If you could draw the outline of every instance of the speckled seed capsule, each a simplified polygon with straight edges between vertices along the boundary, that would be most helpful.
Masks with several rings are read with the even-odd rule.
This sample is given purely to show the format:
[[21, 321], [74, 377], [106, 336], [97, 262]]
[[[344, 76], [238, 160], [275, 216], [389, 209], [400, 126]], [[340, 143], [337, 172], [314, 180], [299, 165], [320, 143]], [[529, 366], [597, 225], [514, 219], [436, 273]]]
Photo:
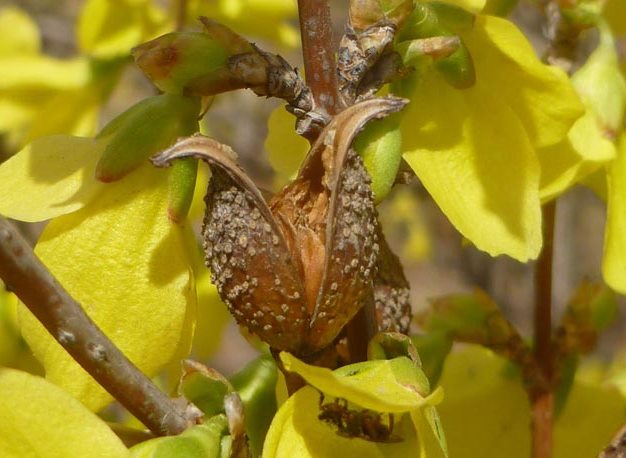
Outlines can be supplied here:
[[192, 156], [204, 159], [211, 165], [213, 173], [206, 197], [207, 208], [204, 220], [203, 234], [207, 265], [211, 268], [213, 283], [239, 324], [246, 327], [276, 350], [286, 350], [298, 355], [309, 355], [329, 346], [362, 305], [364, 296], [371, 293], [378, 252], [378, 227], [369, 178], [359, 156], [350, 148], [355, 135], [368, 120], [399, 111], [407, 101], [392, 97], [368, 100], [353, 106], [336, 116], [322, 132], [307, 156], [297, 178], [273, 198], [268, 205], [250, 179], [237, 165], [229, 148], [203, 136], [188, 137], [152, 159], [156, 165], [164, 165], [177, 158]]

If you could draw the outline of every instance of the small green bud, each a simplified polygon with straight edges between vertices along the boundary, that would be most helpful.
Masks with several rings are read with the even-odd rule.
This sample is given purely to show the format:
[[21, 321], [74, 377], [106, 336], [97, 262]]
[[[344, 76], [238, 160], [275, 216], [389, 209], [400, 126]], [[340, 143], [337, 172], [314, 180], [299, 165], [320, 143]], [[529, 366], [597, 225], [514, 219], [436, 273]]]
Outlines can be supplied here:
[[438, 71], [450, 85], [458, 89], [465, 89], [473, 86], [476, 81], [475, 69], [471, 55], [465, 46], [461, 41], [457, 50], [449, 56], [442, 59], [434, 60], [434, 66]]
[[366, 168], [372, 179], [372, 188], [376, 205], [380, 203], [389, 193], [395, 180], [402, 157], [402, 140], [398, 116], [392, 115], [382, 120], [370, 122], [358, 136], [354, 142], [354, 148], [362, 157]]
[[241, 83], [231, 79], [227, 64], [229, 57], [240, 52], [250, 52], [254, 49], [248, 42], [246, 47], [242, 45], [241, 41], [234, 39], [232, 33], [227, 33], [225, 27], [214, 23], [208, 23], [214, 26], [211, 33], [189, 32], [176, 32], [167, 34], [138, 46], [132, 50], [132, 54], [138, 66], [158, 88], [167, 93], [198, 95], [204, 96], [211, 95], [242, 87]]
[[356, 30], [364, 30], [373, 25], [392, 24], [400, 28], [410, 15], [415, 5], [415, 0], [351, 0], [349, 10], [350, 23]]
[[168, 215], [171, 221], [175, 223], [180, 224], [185, 221], [193, 199], [198, 167], [198, 161], [193, 158], [187, 158], [182, 160], [174, 162], [170, 169], [168, 177]]
[[[471, 55], [460, 37], [457, 42], [451, 39], [458, 33], [473, 28], [475, 16], [470, 12], [451, 4], [436, 1], [418, 4], [399, 35], [401, 53], [407, 64], [407, 59], [414, 59], [422, 53], [428, 55], [434, 59], [434, 67], [450, 85], [458, 89], [469, 88], [475, 84], [475, 69]], [[411, 40], [416, 43], [407, 45], [405, 43]], [[431, 43], [427, 40], [438, 40]]]
[[475, 19], [475, 15], [457, 6], [442, 2], [430, 2], [426, 3], [418, 3], [398, 35], [398, 41], [402, 41], [439, 36], [449, 36], [462, 31], [469, 30], [473, 27]]
[[183, 373], [178, 388], [178, 392], [195, 405], [208, 417], [224, 412], [224, 396], [233, 391], [232, 385], [220, 373], [197, 362], [189, 360], [184, 360]]
[[368, 360], [385, 359], [392, 359], [401, 356], [407, 357], [415, 363], [419, 367], [421, 367], [421, 361], [418, 352], [409, 336], [396, 332], [382, 332], [375, 335], [368, 344]]
[[179, 137], [189, 135], [196, 131], [198, 127], [197, 120], [199, 109], [199, 99], [177, 95], [165, 94], [144, 99], [110, 122], [97, 137], [110, 137], [109, 142], [97, 165], [95, 174], [97, 179], [103, 182], [110, 182], [118, 180], [133, 170], [149, 157], [173, 143]]

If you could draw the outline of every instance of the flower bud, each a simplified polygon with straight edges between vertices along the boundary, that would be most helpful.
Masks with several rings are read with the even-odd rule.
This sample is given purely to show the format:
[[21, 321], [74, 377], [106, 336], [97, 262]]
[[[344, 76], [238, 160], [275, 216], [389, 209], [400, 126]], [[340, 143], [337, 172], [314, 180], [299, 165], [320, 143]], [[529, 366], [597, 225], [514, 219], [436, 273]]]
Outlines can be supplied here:
[[[475, 84], [475, 71], [472, 57], [460, 36], [453, 52], [447, 53], [451, 50], [444, 38], [452, 38], [460, 31], [471, 29], [474, 23], [475, 16], [469, 12], [456, 6], [440, 2], [430, 2], [417, 5], [399, 36], [400, 41], [423, 39], [436, 39], [440, 41], [439, 45], [445, 53], [439, 53], [436, 49], [423, 51], [434, 59], [434, 67], [450, 85], [458, 89], [469, 88]], [[409, 51], [415, 51], [410, 48]]]
[[392, 116], [379, 121], [369, 123], [355, 140], [354, 147], [363, 159], [364, 164], [372, 180], [372, 188], [376, 205], [380, 203], [390, 191], [395, 180], [402, 156], [401, 143], [401, 134], [399, 126], [399, 120], [397, 116]]
[[229, 57], [246, 47], [239, 41], [225, 31], [223, 26], [215, 25], [214, 34], [194, 32], [176, 32], [167, 34], [138, 46], [132, 50], [132, 54], [137, 64], [146, 75], [158, 88], [167, 93], [198, 95], [207, 96], [243, 87], [240, 82], [233, 80], [227, 67]]
[[102, 138], [109, 137], [110, 139], [97, 165], [95, 174], [97, 179], [103, 182], [110, 182], [118, 180], [137, 167], [150, 156], [170, 145], [179, 137], [189, 135], [197, 130], [197, 116], [199, 109], [199, 99], [176, 95], [165, 94], [144, 99], [110, 122], [97, 137]]
[[169, 172], [168, 179], [168, 215], [171, 221], [175, 223], [180, 224], [185, 221], [193, 199], [198, 168], [198, 162], [194, 159], [191, 158], [179, 161], [174, 164]]

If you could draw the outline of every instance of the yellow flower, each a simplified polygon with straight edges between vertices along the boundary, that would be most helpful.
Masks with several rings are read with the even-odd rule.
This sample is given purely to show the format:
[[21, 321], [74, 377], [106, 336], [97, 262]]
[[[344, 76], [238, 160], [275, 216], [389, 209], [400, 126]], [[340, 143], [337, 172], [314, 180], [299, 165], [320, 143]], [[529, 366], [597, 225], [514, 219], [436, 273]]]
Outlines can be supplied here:
[[[494, 458], [499, 457], [522, 458], [530, 455], [530, 410], [527, 395], [519, 376], [507, 361], [488, 350], [475, 345], [469, 345], [447, 357], [440, 384], [446, 392], [446, 398], [438, 407], [445, 429], [451, 456], [462, 458]], [[574, 382], [566, 404], [559, 416], [555, 418], [554, 435], [554, 458], [595, 456], [610, 442], [611, 438], [624, 422], [625, 397], [606, 383], [606, 377], [602, 382], [590, 383], [580, 374]]]
[[123, 443], [105, 423], [64, 391], [39, 377], [12, 369], [0, 368], [0, 390], [3, 394], [3, 401], [0, 405], [0, 455], [7, 458], [20, 458], [30, 456], [43, 456], [51, 458], [60, 458], [72, 456], [82, 456], [116, 458], [129, 458], [129, 453]]
[[[297, 373], [310, 385], [299, 390], [282, 405], [274, 418], [264, 444], [263, 457], [333, 457], [343, 455], [366, 457], [447, 457], [447, 450], [435, 406], [444, 398], [441, 389], [430, 393], [428, 382], [418, 366], [407, 357], [363, 362], [343, 367], [334, 371], [306, 364], [287, 353], [282, 352], [281, 359], [286, 370]], [[394, 418], [393, 428], [389, 427], [391, 414]]]
[[404, 156], [431, 195], [458, 230], [480, 249], [492, 255], [506, 254], [521, 261], [535, 258], [541, 249], [540, 176], [539, 149], [558, 143], [564, 138], [572, 125], [583, 113], [583, 106], [564, 72], [541, 63], [523, 34], [509, 21], [492, 16], [477, 15], [473, 24], [452, 31], [460, 36], [462, 45], [469, 51], [475, 72], [475, 84], [461, 90], [449, 85], [443, 74], [429, 66], [421, 66], [413, 77], [396, 85], [396, 91], [411, 99], [402, 122]]
[[[153, 376], [171, 362], [186, 356], [190, 349], [196, 302], [193, 268], [199, 264], [195, 237], [184, 220], [176, 223], [171, 220], [168, 178], [176, 169], [170, 172], [156, 169], [147, 161], [147, 157], [174, 140], [190, 127], [182, 122], [180, 108], [197, 112], [198, 104], [178, 101], [181, 97], [164, 95], [142, 102], [111, 122], [98, 139], [63, 136], [44, 137], [33, 142], [0, 166], [0, 214], [27, 221], [41, 221], [53, 218], [42, 234], [35, 251], [52, 273], [118, 347], [146, 374]], [[59, 345], [25, 307], [19, 307], [19, 319], [23, 335], [37, 357], [44, 365], [47, 378], [65, 389], [93, 410], [101, 409], [111, 398]], [[95, 180], [96, 167], [116, 171], [118, 180], [108, 184]], [[180, 109], [169, 115], [181, 118], [179, 128], [163, 129], [172, 103]], [[141, 136], [145, 137], [142, 149], [134, 142]], [[137, 123], [159, 130], [139, 129]], [[144, 115], [153, 122], [148, 124], [138, 115]], [[192, 115], [190, 123], [198, 125]], [[128, 137], [129, 130], [136, 135]]]
[[0, 132], [8, 133], [10, 143], [20, 144], [41, 134], [70, 133], [81, 135], [89, 135], [95, 130], [97, 119], [97, 94], [84, 90], [91, 77], [91, 70], [87, 61], [81, 58], [65, 60], [52, 58], [41, 54], [39, 33], [35, 23], [23, 12], [16, 8], [0, 9], [0, 25], [5, 32], [6, 38], [0, 48]]
[[192, 0], [189, 6], [189, 16], [193, 21], [200, 15], [204, 15], [225, 25], [245, 36], [254, 37], [272, 41], [288, 48], [295, 48], [299, 43], [299, 33], [292, 23], [297, 17], [297, 4], [295, 0], [220, 0], [209, 2], [198, 0]]

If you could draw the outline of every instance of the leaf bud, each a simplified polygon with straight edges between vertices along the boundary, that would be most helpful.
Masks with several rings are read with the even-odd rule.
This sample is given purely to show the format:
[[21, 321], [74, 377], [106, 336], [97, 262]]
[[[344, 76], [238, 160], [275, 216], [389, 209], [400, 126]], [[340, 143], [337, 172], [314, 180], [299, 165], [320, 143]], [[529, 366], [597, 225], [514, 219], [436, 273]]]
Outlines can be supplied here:
[[476, 78], [474, 65], [472, 57], [465, 45], [461, 42], [457, 50], [449, 56], [442, 59], [435, 60], [434, 66], [444, 78], [448, 84], [458, 89], [465, 89], [471, 87], [475, 84]]
[[442, 2], [418, 3], [404, 26], [400, 31], [398, 37], [398, 41], [413, 40], [419, 38], [426, 38], [438, 36], [448, 36], [462, 31], [469, 30], [473, 27], [475, 16], [466, 10], [457, 6]]
[[170, 220], [179, 225], [185, 221], [193, 199], [198, 169], [198, 161], [192, 158], [188, 158], [180, 161], [175, 162], [169, 172], [168, 179], [168, 215]]
[[[158, 88], [167, 93], [197, 95], [207, 96], [243, 87], [240, 82], [232, 79], [227, 67], [228, 58], [233, 54], [237, 54], [246, 48], [241, 41], [235, 38], [233, 33], [225, 32], [225, 27], [210, 22], [212, 33], [188, 32], [175, 32], [167, 34], [140, 45], [132, 50], [132, 54], [137, 64], [146, 75]], [[251, 45], [246, 42], [249, 48], [251, 51]]]
[[179, 137], [189, 135], [197, 130], [197, 117], [199, 110], [199, 99], [169, 94], [165, 94], [144, 99], [113, 120], [103, 129], [98, 138], [111, 137], [97, 165], [95, 174], [97, 179], [103, 182], [113, 182], [123, 177], [137, 167], [150, 156], [172, 144]]
[[380, 203], [390, 191], [395, 180], [402, 156], [400, 127], [398, 116], [391, 116], [382, 120], [369, 123], [355, 140], [354, 147], [363, 159], [366, 168], [372, 180], [371, 186], [376, 204]]

